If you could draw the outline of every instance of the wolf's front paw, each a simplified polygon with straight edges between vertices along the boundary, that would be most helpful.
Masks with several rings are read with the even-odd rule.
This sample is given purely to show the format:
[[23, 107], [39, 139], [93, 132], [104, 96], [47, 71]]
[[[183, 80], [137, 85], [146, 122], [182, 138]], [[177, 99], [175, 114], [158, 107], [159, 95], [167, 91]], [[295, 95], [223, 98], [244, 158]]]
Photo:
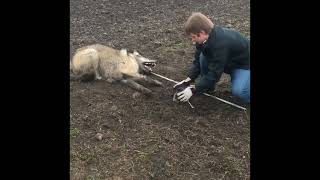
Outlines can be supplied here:
[[163, 83], [162, 83], [159, 81], [155, 80], [155, 85], [163, 87], [164, 86]]
[[151, 96], [152, 92], [152, 91], [146, 88], [142, 90], [142, 93], [148, 96]]

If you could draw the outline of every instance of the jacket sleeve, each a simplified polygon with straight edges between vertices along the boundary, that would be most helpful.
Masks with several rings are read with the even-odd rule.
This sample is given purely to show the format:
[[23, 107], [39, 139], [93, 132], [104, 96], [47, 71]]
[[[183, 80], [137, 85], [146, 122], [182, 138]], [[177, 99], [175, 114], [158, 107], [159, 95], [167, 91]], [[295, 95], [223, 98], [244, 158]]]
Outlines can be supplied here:
[[224, 68], [226, 64], [227, 60], [227, 49], [215, 49], [214, 52], [210, 52], [213, 54], [213, 57], [207, 58], [208, 68], [208, 73], [202, 76], [201, 77], [197, 84], [196, 83], [194, 94], [199, 94], [204, 92], [208, 90], [214, 90], [216, 82], [218, 82], [221, 76], [224, 71]]
[[191, 71], [188, 75], [189, 78], [193, 81], [197, 78], [200, 73], [200, 64], [199, 59], [201, 52], [200, 48], [197, 46], [196, 45], [196, 50], [193, 63], [192, 66]]

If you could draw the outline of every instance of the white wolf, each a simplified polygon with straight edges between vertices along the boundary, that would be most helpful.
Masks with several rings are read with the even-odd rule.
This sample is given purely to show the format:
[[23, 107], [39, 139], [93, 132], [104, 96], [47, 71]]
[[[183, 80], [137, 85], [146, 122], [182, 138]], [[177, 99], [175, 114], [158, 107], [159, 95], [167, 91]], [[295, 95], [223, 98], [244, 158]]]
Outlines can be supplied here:
[[111, 83], [114, 82], [120, 82], [126, 84], [135, 89], [145, 94], [150, 94], [152, 91], [134, 81], [144, 81], [157, 86], [162, 86], [162, 83], [147, 76], [152, 70], [152, 69], [156, 64], [156, 60], [151, 60], [142, 56], [136, 51], [132, 53], [128, 53], [126, 49], [116, 50], [116, 49], [99, 44], [94, 44], [77, 49], [70, 63], [70, 76], [71, 80], [80, 80], [103, 79]]

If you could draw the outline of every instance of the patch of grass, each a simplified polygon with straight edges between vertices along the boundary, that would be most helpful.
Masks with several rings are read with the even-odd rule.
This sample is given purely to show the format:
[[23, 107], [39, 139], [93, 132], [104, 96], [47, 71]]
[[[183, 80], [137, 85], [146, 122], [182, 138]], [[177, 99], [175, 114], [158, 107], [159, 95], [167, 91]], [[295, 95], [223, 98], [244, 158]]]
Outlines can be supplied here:
[[74, 138], [76, 137], [80, 134], [80, 130], [76, 128], [71, 128], [70, 131], [70, 136]]
[[172, 43], [171, 48], [178, 49], [182, 49], [186, 48], [189, 44], [181, 42], [177, 42], [173, 44]]
[[82, 152], [84, 153], [79, 153], [78, 156], [80, 160], [85, 161], [90, 161], [94, 159], [95, 158], [94, 154], [92, 154], [89, 152]]
[[87, 161], [96, 160], [96, 153], [94, 149], [88, 148], [84, 148], [82, 149], [76, 149], [78, 150], [72, 149], [70, 152], [70, 158], [71, 162], [75, 162], [80, 160], [81, 161]]

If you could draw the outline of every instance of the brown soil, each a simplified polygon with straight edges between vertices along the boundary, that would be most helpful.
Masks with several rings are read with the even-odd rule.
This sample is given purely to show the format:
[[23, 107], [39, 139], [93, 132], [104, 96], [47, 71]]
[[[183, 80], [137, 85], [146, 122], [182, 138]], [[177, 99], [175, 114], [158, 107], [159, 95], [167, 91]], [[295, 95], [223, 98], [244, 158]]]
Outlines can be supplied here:
[[[250, 179], [250, 114], [215, 99], [204, 96], [192, 97], [191, 102], [196, 108], [192, 110], [188, 104], [172, 102], [173, 88], [173, 83], [154, 76], [152, 77], [164, 83], [164, 87], [147, 86], [153, 90], [153, 95], [149, 98], [121, 84], [112, 84], [101, 81], [95, 81], [86, 83], [76, 82], [70, 82], [70, 140], [71, 144], [70, 161], [70, 179], [182, 179]], [[95, 43], [105, 44], [117, 48], [126, 48], [130, 50], [137, 50], [146, 57], [159, 61], [154, 71], [177, 81], [184, 79], [193, 59], [194, 48], [188, 38], [183, 34], [183, 24], [192, 11], [198, 11], [207, 15], [219, 25], [233, 28], [250, 37], [250, 0], [190, 0], [186, 1], [170, 0], [139, 0], [135, 1], [115, 0], [70, 0], [70, 57], [80, 47]], [[249, 105], [244, 105], [230, 94], [230, 78], [224, 74], [215, 91], [209, 93], [238, 104], [250, 109]], [[104, 135], [100, 142], [95, 137], [98, 132]]]

